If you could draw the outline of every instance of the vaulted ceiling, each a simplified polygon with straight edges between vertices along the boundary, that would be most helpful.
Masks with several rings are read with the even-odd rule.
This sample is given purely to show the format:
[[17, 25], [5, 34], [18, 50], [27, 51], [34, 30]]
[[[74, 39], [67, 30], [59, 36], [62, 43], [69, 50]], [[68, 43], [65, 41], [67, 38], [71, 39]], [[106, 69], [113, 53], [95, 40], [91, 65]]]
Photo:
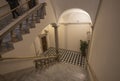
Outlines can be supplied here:
[[50, 0], [53, 6], [56, 16], [57, 20], [59, 18], [62, 13], [66, 10], [74, 8], [77, 8], [85, 10], [88, 14], [89, 13], [90, 16], [92, 20], [93, 23], [96, 15], [96, 14], [99, 2], [99, 0]]

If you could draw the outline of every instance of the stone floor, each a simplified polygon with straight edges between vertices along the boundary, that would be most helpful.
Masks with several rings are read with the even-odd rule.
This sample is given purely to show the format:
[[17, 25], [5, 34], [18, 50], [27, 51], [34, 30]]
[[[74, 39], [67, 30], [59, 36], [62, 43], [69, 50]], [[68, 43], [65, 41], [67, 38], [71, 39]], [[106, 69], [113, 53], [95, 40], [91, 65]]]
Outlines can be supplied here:
[[[86, 64], [85, 57], [82, 57], [82, 54], [79, 52], [65, 49], [61, 49], [60, 47], [59, 52], [60, 57], [59, 57], [61, 62], [73, 64], [79, 66], [83, 67], [82, 68], [86, 69]], [[56, 52], [54, 47], [50, 47], [44, 54], [44, 55], [53, 56], [51, 55], [56, 55]]]
[[[58, 63], [56, 64], [55, 64], [46, 69], [41, 71], [39, 70], [36, 71], [34, 68], [31, 68], [27, 70], [27, 69], [23, 71], [17, 72], [6, 76], [6, 77], [8, 76], [10, 77], [5, 81], [88, 81], [87, 74], [86, 70], [85, 70], [82, 68], [78, 66], [72, 64], [62, 63]], [[14, 75], [17, 76], [13, 78], [12, 76]], [[10, 78], [11, 75], [12, 78]]]

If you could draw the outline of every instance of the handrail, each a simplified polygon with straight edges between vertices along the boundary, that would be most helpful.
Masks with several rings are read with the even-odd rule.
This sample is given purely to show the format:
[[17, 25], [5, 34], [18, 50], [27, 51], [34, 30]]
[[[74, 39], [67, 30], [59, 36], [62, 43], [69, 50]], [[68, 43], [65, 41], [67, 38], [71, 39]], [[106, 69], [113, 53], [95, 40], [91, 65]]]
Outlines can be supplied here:
[[0, 31], [0, 39], [2, 39], [7, 33], [15, 28], [18, 24], [22, 23], [23, 19], [24, 20], [29, 16], [35, 13], [35, 11], [39, 9], [41, 6], [42, 8], [42, 4], [39, 4], [37, 5], [28, 11], [18, 18], [13, 22], [9, 24], [4, 28]]
[[9, 57], [3, 58], [5, 57], [1, 58], [0, 57], [0, 61], [7, 60], [18, 60], [31, 59], [35, 59], [33, 60], [39, 59], [39, 60], [51, 58], [56, 58], [56, 56], [38, 56], [40, 57], [36, 56], [32, 56], [34, 57], [26, 56], [28, 57]]
[[23, 6], [29, 2], [31, 0], [27, 0], [25, 3], [21, 4], [15, 8], [11, 10], [0, 16], [0, 20], [2, 20], [2, 19], [10, 14], [11, 14], [11, 12], [22, 6]]

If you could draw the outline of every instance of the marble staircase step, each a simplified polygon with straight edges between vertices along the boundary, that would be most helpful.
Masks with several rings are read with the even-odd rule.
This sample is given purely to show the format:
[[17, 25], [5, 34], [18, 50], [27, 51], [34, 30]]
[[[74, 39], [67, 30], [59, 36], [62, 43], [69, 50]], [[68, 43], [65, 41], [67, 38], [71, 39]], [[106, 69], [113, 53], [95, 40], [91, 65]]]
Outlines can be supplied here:
[[57, 63], [44, 70], [38, 70], [36, 71], [34, 67], [29, 69], [29, 68], [24, 70], [18, 71], [4, 75], [5, 76], [7, 81], [89, 81], [87, 73], [87, 71], [82, 68], [72, 64], [63, 63], [59, 62], [61, 63]]
[[26, 24], [26, 21], [22, 21], [24, 22], [21, 24], [20, 30], [22, 34], [29, 34], [30, 32], [29, 28], [29, 24]]
[[0, 47], [1, 49], [0, 50], [0, 54], [3, 54], [14, 49], [14, 46], [12, 41], [11, 40], [11, 34], [9, 32], [2, 40]]
[[12, 32], [12, 42], [15, 42], [13, 43], [18, 42], [23, 40], [22, 36], [19, 25], [18, 27], [15, 28]]
[[9, 15], [8, 15], [0, 20], [0, 30], [1, 30], [9, 24], [10, 24], [12, 19], [13, 19], [12, 16], [12, 14], [11, 14]]

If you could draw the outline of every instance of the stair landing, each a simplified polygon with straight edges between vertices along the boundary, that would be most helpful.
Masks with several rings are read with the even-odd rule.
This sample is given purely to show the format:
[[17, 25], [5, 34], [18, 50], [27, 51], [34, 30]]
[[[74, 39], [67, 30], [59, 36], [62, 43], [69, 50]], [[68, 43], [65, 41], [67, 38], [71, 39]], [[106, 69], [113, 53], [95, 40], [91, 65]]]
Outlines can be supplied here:
[[[85, 69], [86, 69], [86, 60], [85, 62], [86, 58], [81, 56], [83, 55], [79, 52], [71, 50], [65, 49], [63, 49], [59, 48], [59, 53], [58, 54], [60, 55], [59, 59], [61, 62], [73, 64], [79, 66], [80, 66]], [[56, 52], [54, 47], [50, 47], [45, 53], [44, 51], [44, 55], [48, 56], [47, 55], [49, 56], [56, 55]]]

